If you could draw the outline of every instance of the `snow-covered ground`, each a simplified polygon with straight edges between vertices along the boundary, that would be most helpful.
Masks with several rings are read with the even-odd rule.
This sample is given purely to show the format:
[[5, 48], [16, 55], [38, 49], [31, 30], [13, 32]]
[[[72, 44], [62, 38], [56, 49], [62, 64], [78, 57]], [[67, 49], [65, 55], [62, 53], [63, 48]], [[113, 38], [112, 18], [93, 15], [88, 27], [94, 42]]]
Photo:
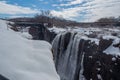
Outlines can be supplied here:
[[[113, 39], [113, 41], [112, 45], [107, 48], [104, 52], [104, 53], [114, 55], [120, 55], [120, 48], [112, 46], [115, 44], [116, 44], [120, 43], [120, 28], [119, 27], [109, 28], [97, 28], [99, 27], [94, 28], [90, 27], [86, 28], [79, 27], [71, 28], [60, 28], [54, 27], [52, 28], [51, 28], [48, 30], [56, 32], [57, 34], [62, 33], [66, 32], [64, 31], [76, 32], [74, 33], [79, 33], [80, 37], [85, 40], [92, 40], [90, 41], [97, 43], [95, 44], [99, 45], [99, 41], [102, 36], [103, 39], [110, 40], [108, 39]], [[87, 36], [91, 35], [95, 36], [94, 35], [96, 36], [91, 38]], [[81, 36], [82, 34], [82, 38]]]
[[58, 74], [56, 72], [55, 68], [51, 51], [51, 45], [48, 43], [44, 41], [35, 41], [26, 39], [25, 35], [24, 37], [17, 33], [9, 29], [7, 29], [7, 26], [6, 21], [0, 20], [0, 74], [1, 74], [5, 77], [6, 77], [11, 80], [60, 80]]
[[120, 48], [112, 46], [119, 43], [120, 43], [120, 38], [113, 36], [103, 36], [103, 38], [109, 40], [109, 39], [113, 39], [113, 43], [104, 51], [105, 53], [115, 55], [119, 55], [120, 57]]
[[52, 27], [54, 28], [49, 28], [49, 30], [54, 32], [59, 33], [67, 31], [71, 31], [78, 32], [79, 33], [88, 35], [94, 33], [98, 34], [99, 32], [99, 34], [108, 35], [108, 34], [111, 35], [111, 33], [118, 33], [120, 37], [120, 27], [108, 28], [101, 28], [95, 27], [97, 28], [93, 27], [95, 28], [91, 27], [86, 28], [80, 27], [76, 27], [72, 28], [68, 27], [70, 28], [66, 27], [68, 28], [62, 28]]

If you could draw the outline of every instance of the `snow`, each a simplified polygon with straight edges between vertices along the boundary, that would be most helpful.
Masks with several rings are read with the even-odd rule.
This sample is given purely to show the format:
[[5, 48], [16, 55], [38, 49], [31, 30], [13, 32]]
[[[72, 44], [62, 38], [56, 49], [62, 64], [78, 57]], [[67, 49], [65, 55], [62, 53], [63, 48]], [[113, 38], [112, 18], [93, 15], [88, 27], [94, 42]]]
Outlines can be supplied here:
[[113, 39], [119, 41], [119, 38], [116, 37], [111, 35], [105, 35], [104, 34], [103, 39], [108, 39], [106, 40]]
[[99, 39], [91, 38], [88, 37], [84, 35], [81, 35], [81, 33], [79, 33], [79, 37], [82, 39], [86, 40], [90, 40], [91, 42], [95, 42], [96, 45], [99, 45]]
[[104, 49], [104, 53], [114, 55], [120, 55], [120, 49], [118, 47], [114, 47], [113, 45], [118, 43], [120, 42], [120, 38], [119, 38], [112, 36], [103, 36], [103, 38], [109, 40], [109, 39], [113, 39], [114, 40], [112, 44], [112, 45], [110, 45], [105, 51]]
[[31, 35], [27, 32], [21, 32], [23, 33], [19, 32], [18, 32], [21, 36], [28, 39], [32, 39], [32, 35]]
[[81, 28], [75, 27], [77, 28], [72, 28], [68, 27], [64, 28], [52, 27], [54, 28], [49, 28], [49, 30], [54, 32], [57, 33], [63, 32], [66, 31], [72, 31], [81, 33], [86, 34], [88, 35], [93, 33], [95, 31], [102, 31], [98, 28]]
[[120, 42], [120, 38], [119, 38], [116, 36], [109, 35], [105, 35], [104, 34], [103, 39], [107, 39], [108, 40], [113, 39], [113, 41], [112, 45], [110, 45], [105, 51], [104, 49], [104, 53], [110, 54], [113, 55], [120, 55], [120, 49], [117, 47], [112, 46], [115, 44], [118, 44]]
[[102, 69], [98, 68], [96, 69], [99, 71]]
[[112, 61], [116, 61], [116, 58], [114, 57], [113, 56]]
[[[70, 27], [66, 26], [65, 28], [59, 28], [57, 27], [49, 28], [49, 30], [54, 32], [58, 33], [66, 31], [73, 31], [79, 33], [88, 35], [92, 34], [96, 34], [98, 36], [103, 35], [112, 35], [110, 34], [115, 33], [120, 34], [120, 28], [116, 27], [110, 28], [105, 28], [91, 27], [86, 28], [75, 26], [77, 27]], [[98, 35], [98, 34], [99, 34], [100, 35]]]
[[102, 78], [100, 74], [97, 74], [98, 79], [101, 80], [102, 80]]
[[112, 45], [111, 46], [107, 48], [104, 52], [105, 53], [115, 55], [120, 55], [120, 49], [115, 47]]
[[90, 56], [88, 57], [92, 59], [94, 57]]
[[52, 32], [54, 32], [58, 34], [58, 33], [66, 31], [66, 29], [62, 28], [58, 28], [54, 26], [53, 28], [47, 28]]
[[112, 73], [113, 72], [110, 68], [110, 72]]
[[58, 75], [55, 69], [54, 63], [53, 61], [53, 57], [51, 51], [51, 45], [48, 43], [44, 41], [37, 41], [29, 40], [23, 37], [19, 34], [9, 29], [8, 31], [6, 21], [0, 20], [0, 74], [1, 74], [11, 80], [60, 80]]
[[[79, 27], [71, 28], [66, 29], [68, 28], [60, 28], [55, 27], [48, 29], [57, 33], [65, 33], [63, 32], [68, 31], [76, 33], [77, 32], [79, 34], [80, 38], [86, 40], [90, 40], [91, 42], [95, 42], [95, 44], [99, 45], [99, 41], [101, 37], [104, 39], [108, 40], [113, 39], [114, 40], [112, 45], [107, 48], [104, 52], [104, 53], [114, 55], [120, 55], [120, 49], [116, 47], [112, 46], [115, 44], [119, 43], [120, 41], [120, 28], [96, 28], [98, 27], [94, 28], [90, 27], [86, 28]], [[96, 38], [91, 38], [85, 35], [91, 35], [89, 34], [93, 34], [97, 36]], [[112, 36], [112, 33], [116, 33], [119, 35], [115, 36]]]

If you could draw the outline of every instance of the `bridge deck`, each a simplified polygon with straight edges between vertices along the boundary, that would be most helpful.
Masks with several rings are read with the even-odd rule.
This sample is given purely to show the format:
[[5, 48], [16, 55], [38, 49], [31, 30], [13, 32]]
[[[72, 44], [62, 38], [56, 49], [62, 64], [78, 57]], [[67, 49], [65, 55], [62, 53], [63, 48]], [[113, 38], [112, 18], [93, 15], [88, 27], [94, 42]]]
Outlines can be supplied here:
[[15, 25], [18, 26], [22, 26], [26, 27], [29, 26], [33, 27], [38, 26], [45, 26], [43, 24], [39, 23], [26, 22], [15, 22]]

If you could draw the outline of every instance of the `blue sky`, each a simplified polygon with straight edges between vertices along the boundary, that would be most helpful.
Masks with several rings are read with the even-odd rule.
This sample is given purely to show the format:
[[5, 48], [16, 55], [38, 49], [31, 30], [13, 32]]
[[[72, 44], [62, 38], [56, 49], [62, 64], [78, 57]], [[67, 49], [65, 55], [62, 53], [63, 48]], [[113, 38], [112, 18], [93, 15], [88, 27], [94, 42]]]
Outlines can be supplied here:
[[11, 17], [9, 18], [15, 17], [19, 17], [23, 16], [24, 17], [29, 16], [31, 17], [38, 13], [40, 13], [41, 10], [50, 10], [52, 15], [54, 16], [61, 17], [61, 16], [66, 19], [78, 21], [83, 22], [91, 22], [95, 21], [100, 18], [105, 17], [109, 17], [113, 16], [116, 17], [120, 16], [120, 0], [0, 0], [0, 17], [4, 18]]

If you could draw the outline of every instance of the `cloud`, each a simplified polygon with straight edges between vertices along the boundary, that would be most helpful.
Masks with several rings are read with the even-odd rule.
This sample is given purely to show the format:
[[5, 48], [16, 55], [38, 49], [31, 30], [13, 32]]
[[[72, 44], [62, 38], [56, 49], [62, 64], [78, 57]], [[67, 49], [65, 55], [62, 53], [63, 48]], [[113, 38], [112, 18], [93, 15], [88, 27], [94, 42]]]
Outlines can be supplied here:
[[9, 4], [8, 5], [6, 1], [0, 1], [0, 14], [32, 14], [39, 13], [39, 11], [34, 9], [34, 10], [28, 7], [24, 7], [16, 5]]
[[31, 5], [33, 8], [37, 8], [37, 6], [33, 4]]
[[54, 16], [61, 17], [62, 16], [64, 18], [69, 19], [73, 19], [80, 15], [79, 13], [84, 9], [77, 7], [74, 8], [62, 9], [61, 11], [57, 11], [53, 10], [51, 12]]
[[30, 16], [18, 15], [13, 15], [8, 18], [19, 18], [24, 17], [28, 17]]
[[[51, 6], [64, 6], [62, 7], [66, 6], [70, 6], [79, 4], [83, 2], [85, 0], [59, 0], [59, 2], [62, 2], [61, 4], [54, 4]], [[64, 2], [68, 2], [66, 3], [64, 3]]]
[[112, 16], [116, 17], [120, 16], [120, 1], [118, 0], [108, 0], [106, 1], [102, 0], [104, 1], [100, 0], [97, 0], [90, 2], [84, 5], [88, 6], [87, 7], [87, 9], [90, 13], [83, 16], [88, 19], [84, 20], [87, 21], [92, 22], [98, 20], [100, 18], [107, 17], [111, 17]]
[[[105, 17], [109, 17], [113, 16], [116, 17], [120, 16], [120, 0], [58, 0], [57, 3], [54, 3], [50, 5], [53, 7], [53, 11], [52, 9], [51, 12], [54, 16], [61, 17], [62, 15], [62, 17], [67, 19], [79, 21], [86, 22], [91, 22], [95, 21], [100, 18]], [[8, 4], [8, 3], [4, 1], [0, 1], [0, 14], [10, 14], [14, 15], [23, 14], [32, 14], [39, 13], [39, 10], [28, 8], [30, 7], [24, 7], [16, 5]], [[40, 3], [44, 3], [44, 0], [39, 0], [37, 0], [42, 2]], [[32, 6], [33, 8], [37, 8], [37, 6], [33, 5]], [[45, 4], [51, 4], [47, 2], [46, 2]], [[48, 0], [51, 1], [53, 0]], [[58, 4], [59, 3], [61, 4]]]
[[[88, 22], [92, 22], [98, 20], [100, 18], [106, 17], [110, 17], [112, 16], [116, 17], [120, 16], [120, 1], [118, 0], [84, 0], [85, 1], [87, 2], [83, 3], [83, 0], [77, 0], [73, 0], [75, 1], [71, 1], [66, 4], [63, 4], [63, 3], [58, 6], [62, 8], [64, 9], [58, 10], [60, 11], [52, 10], [52, 14], [56, 16], [63, 16], [63, 18], [65, 18], [78, 21]], [[68, 7], [64, 8], [62, 7], [65, 6], [70, 6]], [[71, 6], [73, 5], [78, 5], [76, 6]], [[59, 5], [55, 5], [53, 6], [57, 6]]]
[[54, 7], [60, 6], [57, 4], [52, 4], [53, 8]]
[[72, 0], [69, 1], [65, 4], [60, 4], [60, 6], [70, 6], [79, 4], [83, 2], [85, 0], [73, 0], [71, 1]]

